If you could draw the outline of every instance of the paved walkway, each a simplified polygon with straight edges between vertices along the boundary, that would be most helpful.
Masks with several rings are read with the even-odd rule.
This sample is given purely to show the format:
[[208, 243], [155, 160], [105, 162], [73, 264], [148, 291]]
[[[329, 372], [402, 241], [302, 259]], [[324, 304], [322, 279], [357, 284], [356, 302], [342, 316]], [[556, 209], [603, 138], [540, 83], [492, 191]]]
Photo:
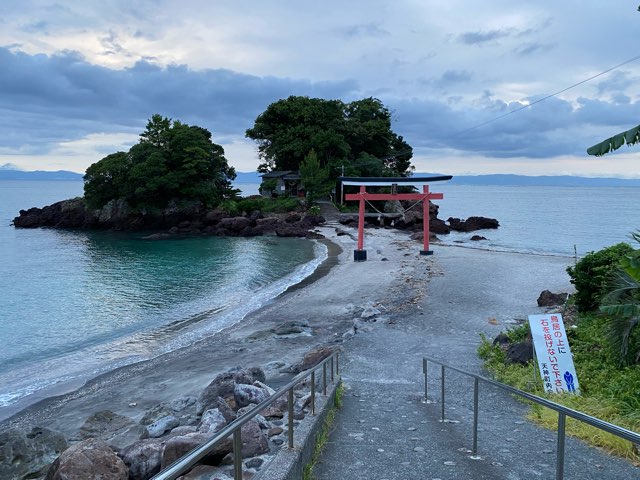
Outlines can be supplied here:
[[[509, 321], [539, 311], [532, 307], [539, 292], [546, 288], [557, 292], [565, 285], [553, 285], [549, 279], [561, 278], [567, 259], [504, 254], [436, 246], [434, 258], [418, 260], [416, 275], [434, 273], [426, 289], [426, 296], [419, 303], [423, 313], [409, 318], [397, 315], [387, 324], [376, 323], [373, 332], [357, 334], [345, 347], [342, 364], [342, 373], [346, 388], [343, 408], [339, 411], [327, 446], [314, 472], [317, 480], [358, 479], [426, 479], [523, 480], [555, 478], [556, 433], [540, 428], [525, 420], [526, 409], [523, 404], [486, 386], [480, 389], [479, 460], [471, 459], [473, 406], [471, 381], [452, 373], [447, 375], [446, 423], [440, 423], [439, 371], [434, 367], [430, 383], [430, 403], [424, 403], [421, 364], [422, 355], [427, 354], [468, 370], [480, 372], [480, 362], [475, 354], [481, 331], [492, 337]], [[613, 458], [574, 439], [566, 439], [565, 479], [601, 479], [628, 480], [640, 478], [640, 470], [624, 460]]]

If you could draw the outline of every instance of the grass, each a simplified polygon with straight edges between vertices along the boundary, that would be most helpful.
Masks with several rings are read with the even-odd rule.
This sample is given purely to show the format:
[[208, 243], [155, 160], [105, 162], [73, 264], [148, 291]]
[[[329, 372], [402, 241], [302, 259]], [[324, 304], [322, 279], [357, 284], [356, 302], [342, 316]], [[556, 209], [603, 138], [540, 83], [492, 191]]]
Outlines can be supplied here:
[[316, 438], [316, 445], [311, 460], [304, 468], [302, 480], [314, 480], [313, 470], [319, 459], [321, 454], [327, 443], [332, 430], [337, 410], [341, 408], [343, 401], [344, 387], [342, 383], [340, 383], [337, 388], [335, 394], [334, 406], [328, 412], [323, 424], [320, 432]]
[[[607, 344], [603, 342], [603, 326], [601, 321], [596, 315], [581, 315], [575, 326], [566, 328], [573, 355], [581, 391], [581, 396], [569, 394], [546, 394], [543, 390], [539, 374], [534, 378], [534, 364], [522, 365], [506, 365], [505, 354], [499, 347], [494, 347], [488, 339], [483, 337], [478, 352], [485, 362], [485, 366], [497, 380], [622, 427], [635, 432], [640, 432], [640, 365], [621, 367]], [[637, 445], [573, 419], [567, 418], [567, 434], [574, 436], [614, 454], [631, 460], [636, 463], [640, 463], [640, 453]], [[529, 418], [538, 424], [550, 429], [557, 429], [557, 412], [535, 404], [531, 407]], [[529, 330], [527, 324], [506, 332], [513, 341], [522, 341]]]

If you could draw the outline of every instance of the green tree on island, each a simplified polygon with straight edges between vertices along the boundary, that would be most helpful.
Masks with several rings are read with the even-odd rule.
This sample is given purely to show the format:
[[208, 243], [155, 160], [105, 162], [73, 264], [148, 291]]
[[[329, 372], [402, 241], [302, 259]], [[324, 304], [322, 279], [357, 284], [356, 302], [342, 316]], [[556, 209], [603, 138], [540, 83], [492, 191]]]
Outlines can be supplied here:
[[235, 177], [235, 170], [227, 164], [223, 147], [212, 142], [212, 134], [200, 126], [191, 126], [155, 114], [148, 122], [145, 130], [140, 136], [140, 141], [127, 152], [112, 153], [89, 167], [84, 177], [85, 200], [90, 208], [99, 208], [114, 199], [125, 199], [132, 207], [166, 207], [170, 200], [197, 200], [208, 206], [212, 206], [233, 195], [234, 191], [231, 187], [231, 182]]
[[309, 204], [313, 204], [318, 197], [326, 190], [328, 175], [327, 167], [322, 167], [318, 159], [316, 152], [312, 149], [300, 165], [300, 172], [302, 183], [305, 187], [306, 195]]
[[411, 146], [391, 129], [391, 113], [378, 99], [368, 98], [348, 103], [340, 101], [298, 96], [291, 96], [273, 103], [257, 117], [254, 126], [246, 131], [246, 136], [258, 142], [258, 153], [263, 162], [257, 170], [264, 173], [276, 170], [287, 170], [298, 171], [311, 150], [315, 151], [320, 167], [327, 168], [329, 177], [334, 179], [341, 174], [357, 176], [408, 176], [413, 169], [410, 161], [413, 153]]

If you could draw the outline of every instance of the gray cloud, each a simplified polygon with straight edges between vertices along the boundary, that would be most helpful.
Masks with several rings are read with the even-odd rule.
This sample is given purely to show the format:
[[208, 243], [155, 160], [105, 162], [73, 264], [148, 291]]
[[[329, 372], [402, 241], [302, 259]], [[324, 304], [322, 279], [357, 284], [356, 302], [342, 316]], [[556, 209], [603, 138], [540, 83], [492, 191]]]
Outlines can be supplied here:
[[640, 77], [632, 75], [629, 71], [614, 71], [608, 75], [606, 79], [601, 81], [596, 84], [598, 94], [609, 93], [609, 92], [616, 93], [622, 93], [629, 87], [633, 85], [637, 85]]
[[4, 148], [28, 148], [31, 153], [44, 153], [55, 142], [81, 138], [87, 134], [98, 132], [111, 132], [142, 128], [153, 112], [209, 128], [214, 135], [243, 135], [245, 130], [253, 125], [255, 118], [272, 102], [290, 95], [306, 95], [330, 98], [342, 98], [352, 96], [358, 87], [355, 81], [319, 82], [272, 77], [258, 77], [222, 69], [192, 70], [180, 64], [162, 68], [141, 60], [130, 68], [115, 70], [90, 64], [77, 53], [65, 52], [54, 55], [30, 55], [0, 47], [0, 109], [3, 113], [0, 122], [0, 134]]
[[469, 45], [482, 45], [503, 38], [508, 37], [513, 34], [513, 29], [502, 29], [498, 30], [467, 32], [459, 35], [458, 39], [461, 43]]
[[519, 45], [513, 49], [514, 53], [523, 56], [546, 52], [554, 48], [555, 44], [546, 44], [531, 42], [529, 43], [523, 43]]
[[347, 38], [362, 37], [385, 37], [391, 35], [387, 30], [383, 29], [376, 23], [369, 23], [367, 24], [352, 25], [341, 27], [336, 27], [333, 31]]

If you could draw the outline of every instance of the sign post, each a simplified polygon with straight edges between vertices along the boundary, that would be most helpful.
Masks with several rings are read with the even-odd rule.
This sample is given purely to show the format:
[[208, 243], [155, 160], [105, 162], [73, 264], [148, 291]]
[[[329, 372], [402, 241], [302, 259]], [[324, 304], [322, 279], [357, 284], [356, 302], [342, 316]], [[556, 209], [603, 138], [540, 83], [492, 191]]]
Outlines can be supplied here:
[[538, 364], [545, 391], [553, 393], [570, 393], [579, 394], [579, 385], [578, 380], [561, 314], [528, 315], [529, 323]]

